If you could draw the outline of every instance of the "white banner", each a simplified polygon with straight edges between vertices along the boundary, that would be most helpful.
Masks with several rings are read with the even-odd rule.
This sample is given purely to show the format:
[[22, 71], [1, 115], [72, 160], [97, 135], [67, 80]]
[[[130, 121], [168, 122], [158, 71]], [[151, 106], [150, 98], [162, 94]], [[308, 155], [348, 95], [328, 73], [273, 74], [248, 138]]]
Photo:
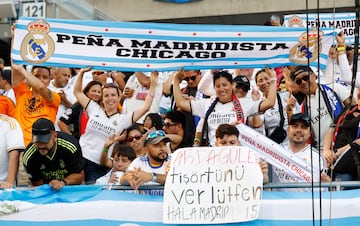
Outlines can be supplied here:
[[[320, 13], [318, 14], [296, 14], [288, 15], [284, 16], [284, 27], [302, 27], [306, 28], [307, 26], [311, 29], [319, 25], [320, 29], [324, 28], [335, 29], [341, 29], [344, 33], [346, 37], [346, 44], [353, 44], [355, 40], [355, 23], [356, 17], [355, 13]], [[334, 37], [334, 42], [336, 42], [335, 35]]]
[[[270, 164], [280, 169], [282, 169], [290, 175], [296, 180], [300, 182], [312, 182], [312, 172], [311, 165], [307, 163], [290, 152], [286, 150], [280, 145], [263, 135], [247, 126], [243, 124], [238, 124], [237, 127], [240, 133], [239, 138], [241, 145], [247, 146], [251, 148], [264, 160]], [[319, 181], [319, 172], [313, 172], [314, 181]]]
[[[12, 54], [14, 62], [20, 64], [37, 64], [47, 66], [74, 67], [85, 67], [91, 64], [94, 69], [131, 71], [170, 71], [177, 70], [181, 67], [188, 69], [235, 68], [262, 68], [266, 66], [274, 68], [280, 66], [295, 65], [302, 64], [307, 65], [309, 60], [311, 66], [317, 67], [319, 59], [321, 68], [325, 68], [328, 51], [332, 43], [332, 38], [338, 31], [328, 30], [306, 32], [305, 28], [291, 28], [267, 26], [203, 25], [120, 22], [68, 20], [58, 19], [35, 20], [31, 18], [20, 18], [16, 25]], [[318, 44], [318, 35], [322, 41]]]
[[259, 160], [254, 151], [247, 147], [233, 146], [225, 146], [223, 147], [204, 147], [182, 148], [175, 151], [172, 156], [170, 170], [167, 175], [164, 193], [164, 198], [163, 219], [164, 223], [199, 224], [213, 224], [251, 221], [257, 219], [259, 215], [262, 192], [263, 176], [259, 164]]

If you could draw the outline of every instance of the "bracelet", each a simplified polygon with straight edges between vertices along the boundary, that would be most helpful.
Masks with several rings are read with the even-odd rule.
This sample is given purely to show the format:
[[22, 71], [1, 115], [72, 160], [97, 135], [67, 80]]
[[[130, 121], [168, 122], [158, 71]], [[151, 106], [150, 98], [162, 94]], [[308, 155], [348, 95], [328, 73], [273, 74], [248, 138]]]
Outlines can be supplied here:
[[198, 137], [194, 138], [194, 143], [200, 143], [201, 139], [200, 141], [200, 138], [196, 138]]
[[158, 178], [158, 175], [156, 173], [152, 173], [152, 177], [151, 181], [153, 182], [157, 182]]
[[339, 46], [341, 47], [337, 47], [337, 51], [346, 51], [346, 47], [344, 46]]
[[149, 93], [147, 95], [152, 98], [156, 97], [155, 96]]
[[61, 179], [61, 183], [62, 182], [65, 184], [63, 185], [67, 185], [67, 182], [63, 179]]
[[102, 152], [107, 153], [108, 153], [109, 149], [105, 147], [103, 147]]

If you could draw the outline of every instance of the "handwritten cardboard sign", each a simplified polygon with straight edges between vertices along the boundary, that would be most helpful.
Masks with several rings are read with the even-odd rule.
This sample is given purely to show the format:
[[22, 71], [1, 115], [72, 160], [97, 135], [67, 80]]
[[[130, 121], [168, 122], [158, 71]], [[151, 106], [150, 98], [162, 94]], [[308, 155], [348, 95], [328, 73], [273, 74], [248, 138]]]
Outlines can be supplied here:
[[185, 148], [177, 150], [173, 155], [165, 186], [164, 195], [163, 222], [166, 223], [189, 224], [215, 224], [222, 223], [241, 222], [255, 220], [259, 215], [260, 204], [262, 193], [262, 186], [263, 178], [256, 154], [249, 147], [231, 146], [224, 147], [207, 147]]

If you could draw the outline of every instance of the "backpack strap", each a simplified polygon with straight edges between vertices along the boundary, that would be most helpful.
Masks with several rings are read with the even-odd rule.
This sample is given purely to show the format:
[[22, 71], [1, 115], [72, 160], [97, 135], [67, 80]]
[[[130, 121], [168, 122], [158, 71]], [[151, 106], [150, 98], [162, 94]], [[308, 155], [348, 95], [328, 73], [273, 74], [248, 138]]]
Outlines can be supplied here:
[[200, 143], [200, 146], [208, 146], [208, 125], [207, 121], [209, 116], [214, 109], [219, 100], [219, 99], [217, 96], [210, 106], [207, 111], [204, 118], [204, 121], [202, 129], [202, 135]]
[[283, 107], [280, 95], [277, 93], [276, 92], [277, 97], [279, 110], [280, 116], [280, 123], [279, 127], [283, 127], [284, 125], [285, 118], [283, 112]]

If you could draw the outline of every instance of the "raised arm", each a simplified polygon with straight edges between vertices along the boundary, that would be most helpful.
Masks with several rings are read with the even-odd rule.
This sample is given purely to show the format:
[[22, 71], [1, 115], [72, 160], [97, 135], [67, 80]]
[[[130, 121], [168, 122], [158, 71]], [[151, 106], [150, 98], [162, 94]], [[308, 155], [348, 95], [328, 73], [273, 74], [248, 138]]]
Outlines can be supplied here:
[[115, 82], [117, 83], [121, 91], [123, 91], [125, 87], [125, 77], [126, 77], [124, 73], [120, 72], [111, 72], [111, 77], [114, 81]]
[[[17, 70], [12, 70], [11, 77], [11, 81], [12, 87], [14, 87], [21, 83], [24, 79], [24, 76], [20, 73]], [[12, 48], [14, 39], [14, 35], [15, 25], [14, 23], [11, 27], [11, 37], [12, 35], [11, 44], [11, 50]], [[11, 65], [12, 69], [14, 69], [14, 66], [16, 66], [13, 62], [12, 58], [11, 60]]]
[[141, 85], [146, 88], [149, 88], [151, 84], [149, 83], [151, 83], [151, 79], [148, 77], [142, 72], [136, 72], [134, 73], [138, 80]]
[[173, 72], [163, 84], [163, 88], [162, 91], [163, 95], [168, 96], [171, 94], [171, 87], [173, 79], [174, 74]]
[[267, 109], [271, 108], [275, 105], [276, 97], [276, 91], [277, 93], [276, 86], [276, 73], [274, 69], [266, 68], [265, 67], [265, 72], [269, 75], [270, 79], [270, 83], [269, 92], [267, 98], [262, 102], [261, 103], [259, 107], [259, 111], [262, 112], [266, 111]]
[[90, 71], [91, 69], [91, 67], [87, 67], [89, 68], [84, 68], [79, 71], [78, 77], [75, 82], [74, 85], [74, 94], [81, 106], [85, 108], [86, 107], [90, 100], [83, 92], [82, 89], [82, 82], [84, 73]]
[[139, 108], [134, 111], [133, 120], [136, 121], [144, 115], [150, 108], [153, 100], [155, 96], [155, 91], [157, 86], [158, 78], [158, 72], [152, 72], [151, 75], [151, 82], [149, 90], [145, 100], [143, 104]]
[[208, 84], [213, 84], [213, 73], [219, 70], [207, 70], [203, 75], [198, 85], [198, 90], [204, 94], [208, 96], [212, 96], [216, 95], [214, 87], [211, 85]]
[[181, 70], [175, 73], [173, 77], [173, 93], [174, 97], [177, 107], [178, 107], [183, 110], [189, 112], [191, 111], [190, 101], [185, 99], [182, 95], [180, 88], [180, 83], [182, 80], [184, 76], [184, 71], [182, 68]]
[[27, 71], [25, 69], [22, 65], [12, 64], [12, 68], [14, 73], [14, 82], [18, 83], [25, 78], [28, 85], [35, 91], [41, 95], [46, 101], [47, 102], [52, 102], [53, 98], [53, 94], [43, 82], [35, 76]]
[[119, 141], [122, 137], [123, 135], [118, 136], [114, 134], [112, 134], [106, 140], [100, 155], [100, 165], [108, 168], [112, 168], [113, 167], [113, 163], [111, 159], [109, 159], [108, 154], [108, 153], [110, 146], [114, 144], [114, 142]]

